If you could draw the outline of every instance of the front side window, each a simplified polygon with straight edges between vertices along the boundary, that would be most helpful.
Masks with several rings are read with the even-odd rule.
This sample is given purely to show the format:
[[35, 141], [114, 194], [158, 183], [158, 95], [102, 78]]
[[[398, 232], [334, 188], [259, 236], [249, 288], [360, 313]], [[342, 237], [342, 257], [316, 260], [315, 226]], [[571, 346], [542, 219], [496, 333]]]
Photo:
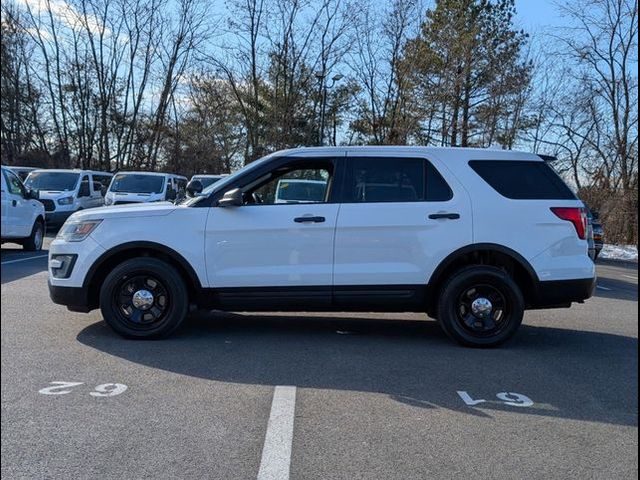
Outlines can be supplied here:
[[55, 191], [59, 192], [68, 191], [74, 191], [78, 183], [80, 176], [78, 173], [68, 172], [52, 172], [43, 171], [39, 172], [33, 172], [29, 175], [25, 184], [29, 188], [36, 190], [47, 191]]
[[285, 167], [270, 173], [266, 179], [259, 181], [257, 185], [251, 186], [245, 191], [245, 199], [248, 204], [290, 204], [323, 203], [328, 201], [333, 170], [332, 164], [322, 165], [316, 163], [308, 165], [299, 164], [294, 167]]
[[90, 184], [88, 176], [84, 176], [82, 179], [78, 193], [79, 198], [80, 197], [86, 197], [90, 196]]
[[405, 202], [446, 201], [452, 198], [452, 191], [440, 174], [430, 162], [420, 158], [397, 158], [393, 157], [371, 158], [348, 158], [344, 196], [344, 202], [350, 203]]
[[117, 174], [114, 178], [110, 189], [112, 192], [127, 193], [132, 193], [153, 194], [162, 193], [164, 186], [165, 177], [157, 175], [135, 174]]
[[21, 181], [13, 172], [9, 171], [4, 171], [3, 169], [3, 173], [5, 173], [5, 179], [7, 183], [7, 188], [10, 193], [15, 195], [24, 196], [24, 189], [23, 185]]

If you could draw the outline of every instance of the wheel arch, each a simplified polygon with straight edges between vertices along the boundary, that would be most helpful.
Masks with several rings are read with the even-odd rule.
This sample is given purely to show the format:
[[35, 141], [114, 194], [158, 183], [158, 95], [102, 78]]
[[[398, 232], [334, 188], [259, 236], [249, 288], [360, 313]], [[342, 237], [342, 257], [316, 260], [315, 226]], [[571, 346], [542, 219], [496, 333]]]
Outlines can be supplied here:
[[521, 289], [526, 303], [532, 302], [535, 298], [536, 286], [539, 281], [539, 277], [529, 262], [519, 253], [502, 245], [490, 243], [479, 243], [460, 248], [447, 256], [434, 271], [428, 281], [430, 297], [428, 304], [431, 312], [435, 310], [441, 287], [447, 278], [456, 271], [466, 266], [475, 265], [485, 265], [496, 266], [504, 269], [512, 276]]
[[83, 283], [83, 289], [87, 290], [89, 304], [94, 308], [98, 307], [100, 286], [109, 271], [119, 264], [129, 259], [146, 256], [161, 259], [176, 269], [183, 279], [190, 294], [190, 299], [195, 299], [197, 295], [202, 289], [202, 285], [195, 271], [188, 261], [180, 253], [169, 247], [152, 241], [134, 241], [119, 245], [102, 254], [89, 269]]

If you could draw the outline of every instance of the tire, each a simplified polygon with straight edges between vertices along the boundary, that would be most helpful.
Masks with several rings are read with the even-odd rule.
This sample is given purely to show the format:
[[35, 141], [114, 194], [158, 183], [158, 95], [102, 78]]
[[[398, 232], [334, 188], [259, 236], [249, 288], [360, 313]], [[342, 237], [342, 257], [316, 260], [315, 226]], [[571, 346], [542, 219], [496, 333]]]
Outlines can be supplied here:
[[30, 236], [22, 242], [23, 249], [27, 251], [39, 251], [42, 249], [45, 232], [44, 222], [39, 218], [34, 222]]
[[496, 267], [484, 266], [471, 266], [456, 272], [443, 287], [438, 303], [438, 321], [447, 335], [462, 345], [472, 347], [494, 347], [502, 344], [512, 338], [522, 323], [524, 312], [524, 300], [521, 290], [512, 278], [504, 271]]
[[596, 249], [594, 255], [594, 262], [598, 259], [600, 252], [601, 251]]
[[179, 273], [170, 265], [158, 259], [150, 257], [140, 257], [125, 261], [114, 268], [105, 279], [100, 289], [100, 308], [105, 321], [118, 333], [126, 338], [147, 339], [167, 337], [181, 325], [188, 312], [188, 292], [184, 281]]

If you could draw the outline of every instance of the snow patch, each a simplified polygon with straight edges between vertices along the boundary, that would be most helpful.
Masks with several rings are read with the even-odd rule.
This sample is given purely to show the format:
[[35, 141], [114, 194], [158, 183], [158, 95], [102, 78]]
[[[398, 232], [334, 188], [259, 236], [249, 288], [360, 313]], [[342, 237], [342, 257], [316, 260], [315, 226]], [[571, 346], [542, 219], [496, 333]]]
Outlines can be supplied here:
[[633, 261], [638, 262], [638, 251], [637, 246], [633, 245], [617, 245], [605, 244], [600, 254], [599, 258], [618, 260]]

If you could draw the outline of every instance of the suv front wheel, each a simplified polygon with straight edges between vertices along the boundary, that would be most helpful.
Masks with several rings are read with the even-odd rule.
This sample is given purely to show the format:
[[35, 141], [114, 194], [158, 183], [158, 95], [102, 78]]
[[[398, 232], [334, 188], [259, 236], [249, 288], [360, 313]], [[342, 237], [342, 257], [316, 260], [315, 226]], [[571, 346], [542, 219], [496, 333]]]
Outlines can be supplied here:
[[438, 319], [443, 330], [453, 339], [463, 345], [475, 347], [492, 347], [502, 344], [514, 335], [521, 324], [524, 312], [524, 301], [520, 288], [506, 272], [498, 268], [489, 266], [471, 266], [458, 271], [443, 287], [438, 306]]
[[185, 283], [179, 273], [170, 265], [158, 259], [150, 257], [141, 257], [125, 261], [113, 269], [106, 278], [100, 290], [100, 308], [106, 322], [118, 333], [129, 338], [158, 338], [168, 336], [180, 326], [188, 312], [188, 295]]

